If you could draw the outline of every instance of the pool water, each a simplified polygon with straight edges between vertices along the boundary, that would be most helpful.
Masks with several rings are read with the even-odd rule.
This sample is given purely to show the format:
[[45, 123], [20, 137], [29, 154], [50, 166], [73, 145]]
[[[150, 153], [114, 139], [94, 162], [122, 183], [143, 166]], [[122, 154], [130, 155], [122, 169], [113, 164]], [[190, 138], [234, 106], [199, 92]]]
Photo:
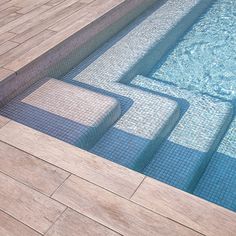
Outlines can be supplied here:
[[177, 46], [156, 65], [150, 74], [153, 79], [159, 79], [163, 81], [171, 82], [179, 87], [188, 89], [218, 97], [232, 100], [236, 98], [236, 1], [232, 0], [217, 0], [208, 11], [190, 30], [179, 42]]

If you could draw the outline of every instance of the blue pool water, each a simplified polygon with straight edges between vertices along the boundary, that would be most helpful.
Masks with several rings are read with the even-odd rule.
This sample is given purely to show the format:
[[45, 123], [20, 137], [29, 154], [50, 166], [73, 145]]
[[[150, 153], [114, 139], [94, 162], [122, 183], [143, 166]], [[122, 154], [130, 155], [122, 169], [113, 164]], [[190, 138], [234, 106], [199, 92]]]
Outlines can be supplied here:
[[236, 98], [236, 0], [217, 0], [208, 11], [192, 28], [181, 40], [175, 48], [160, 62], [156, 66], [151, 73], [150, 76], [154, 78], [173, 83], [179, 87], [197, 91], [197, 92], [204, 93], [214, 96], [232, 100]]

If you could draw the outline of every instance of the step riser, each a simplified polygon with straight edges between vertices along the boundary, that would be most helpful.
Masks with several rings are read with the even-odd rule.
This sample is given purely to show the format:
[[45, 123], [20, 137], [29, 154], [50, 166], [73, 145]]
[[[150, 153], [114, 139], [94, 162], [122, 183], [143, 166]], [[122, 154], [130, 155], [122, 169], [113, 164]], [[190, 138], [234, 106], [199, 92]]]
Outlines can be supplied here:
[[[127, 167], [134, 170], [141, 172], [150, 161], [160, 145], [163, 142], [175, 125], [179, 117], [180, 112], [177, 106], [165, 120], [160, 128], [158, 128], [156, 132], [152, 138], [146, 138], [129, 133], [121, 130], [123, 129], [127, 129], [127, 127], [119, 124], [123, 121], [118, 121], [116, 125], [107, 132], [102, 138], [91, 150], [94, 153], [105, 158]], [[140, 128], [141, 125], [140, 122], [135, 125]]]
[[179, 122], [170, 135], [160, 148], [151, 162], [144, 171], [144, 173], [179, 188], [189, 192], [193, 191], [208, 164], [209, 161], [212, 155], [218, 146], [228, 127], [232, 119], [233, 113], [233, 109], [230, 103], [222, 102], [212, 99], [206, 96], [197, 96], [186, 90], [181, 90], [176, 87], [144, 77], [139, 76], [131, 82], [133, 85], [147, 88], [151, 91], [165, 94], [174, 98], [185, 99], [189, 104], [189, 105]]
[[229, 129], [216, 152], [213, 156], [205, 172], [194, 190], [194, 194], [207, 200], [223, 206], [231, 210], [236, 211], [236, 194], [235, 190], [236, 182], [236, 124], [236, 118], [234, 117]]

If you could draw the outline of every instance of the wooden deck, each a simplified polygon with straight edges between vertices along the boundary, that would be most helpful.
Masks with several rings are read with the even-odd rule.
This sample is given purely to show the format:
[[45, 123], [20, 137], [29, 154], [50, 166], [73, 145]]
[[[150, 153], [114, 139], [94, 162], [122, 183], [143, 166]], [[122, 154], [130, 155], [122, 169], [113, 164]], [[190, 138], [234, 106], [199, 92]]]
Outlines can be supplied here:
[[[232, 212], [174, 188], [87, 152], [35, 130], [0, 116], [0, 236], [37, 236], [44, 235], [48, 236], [107, 235], [187, 235], [234, 236], [236, 231], [236, 214]], [[0, 82], [4, 80], [35, 59], [55, 46], [126, 0], [23, 0], [0, 0]]]
[[213, 235], [235, 235], [236, 224], [235, 213], [210, 203], [123, 167], [30, 128], [1, 117], [0, 122], [1, 126], [0, 131], [0, 187], [1, 191], [0, 198], [0, 235], [79, 235], [101, 235]]
[[125, 0], [50, 0], [0, 0], [0, 81], [1, 81], [21, 68], [55, 46], [64, 40], [100, 17], [125, 1]]

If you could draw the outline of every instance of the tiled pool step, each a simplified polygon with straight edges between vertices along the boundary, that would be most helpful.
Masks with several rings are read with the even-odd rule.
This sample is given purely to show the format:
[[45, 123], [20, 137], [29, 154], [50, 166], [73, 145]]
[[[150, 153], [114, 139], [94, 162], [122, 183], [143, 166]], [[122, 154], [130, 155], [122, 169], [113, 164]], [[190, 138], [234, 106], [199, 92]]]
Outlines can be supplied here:
[[110, 91], [117, 91], [124, 96], [126, 96], [133, 101], [132, 105], [116, 123], [99, 141], [91, 150], [92, 152], [129, 168], [139, 171], [143, 169], [144, 167], [150, 160], [156, 151], [159, 145], [166, 137], [175, 125], [177, 120], [179, 119], [180, 112], [178, 104], [174, 101], [157, 95], [150, 94], [135, 88], [120, 84], [109, 85]]
[[151, 162], [144, 168], [144, 173], [150, 176], [186, 191], [192, 192], [208, 164], [209, 161], [213, 153], [217, 148], [226, 131], [231, 120], [232, 119], [233, 111], [231, 104], [227, 102], [224, 102], [205, 96], [196, 95], [186, 90], [181, 90], [174, 86], [149, 78], [138, 76], [130, 83], [133, 85], [150, 91], [151, 92], [164, 95], [172, 98], [178, 100], [182, 108], [182, 116], [178, 124], [174, 129], [166, 141], [163, 143]]
[[4, 116], [30, 126], [67, 142], [86, 149], [91, 148], [106, 131], [121, 115], [121, 110], [119, 102], [115, 99], [92, 91], [69, 84], [59, 80], [49, 78], [45, 78], [37, 83], [29, 89], [2, 108], [0, 114]]
[[233, 121], [230, 127], [217, 151], [213, 156], [204, 174], [200, 180], [194, 192], [194, 194], [199, 196], [210, 201], [223, 206], [232, 210], [236, 211], [236, 117]]

